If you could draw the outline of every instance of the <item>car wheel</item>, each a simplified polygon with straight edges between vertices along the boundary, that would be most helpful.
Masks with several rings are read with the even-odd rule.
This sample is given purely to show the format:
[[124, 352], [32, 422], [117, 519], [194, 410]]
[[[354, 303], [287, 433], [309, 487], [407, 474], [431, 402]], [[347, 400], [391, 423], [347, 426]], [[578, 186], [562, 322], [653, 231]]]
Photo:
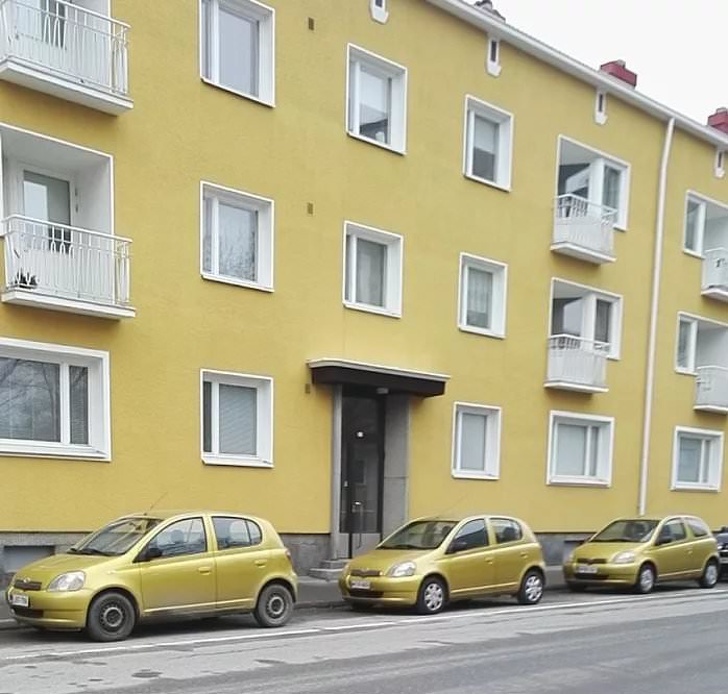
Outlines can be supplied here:
[[431, 615], [439, 613], [444, 607], [446, 603], [446, 590], [445, 585], [441, 579], [434, 577], [430, 577], [423, 580], [419, 590], [416, 607], [418, 613]]
[[270, 584], [263, 589], [258, 598], [254, 612], [254, 616], [259, 625], [267, 628], [284, 626], [290, 619], [293, 611], [293, 598], [289, 589], [283, 585], [279, 584]]
[[710, 559], [706, 564], [701, 577], [698, 582], [701, 587], [709, 589], [715, 587], [720, 577], [720, 569], [717, 562], [713, 559]]
[[94, 599], [88, 611], [86, 627], [86, 631], [90, 638], [95, 641], [105, 642], [122, 640], [128, 637], [134, 628], [136, 620], [136, 612], [133, 604], [124, 594], [113, 591], [100, 595]]
[[522, 580], [521, 585], [516, 597], [520, 604], [529, 605], [537, 604], [541, 600], [544, 590], [544, 578], [540, 571], [534, 569], [527, 571]]
[[582, 593], [586, 591], [588, 586], [587, 585], [570, 582], [566, 584], [569, 591], [577, 593]]
[[640, 567], [635, 585], [635, 590], [637, 593], [644, 594], [650, 593], [654, 587], [656, 579], [656, 575], [654, 567], [650, 564], [645, 564]]

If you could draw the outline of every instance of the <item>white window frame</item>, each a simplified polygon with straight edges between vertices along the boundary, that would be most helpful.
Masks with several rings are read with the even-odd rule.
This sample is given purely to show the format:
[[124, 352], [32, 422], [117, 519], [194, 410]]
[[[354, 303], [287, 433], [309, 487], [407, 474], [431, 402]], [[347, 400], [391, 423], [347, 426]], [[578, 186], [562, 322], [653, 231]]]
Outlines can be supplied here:
[[726, 150], [719, 148], [716, 149], [714, 168], [714, 174], [716, 177], [721, 179], [725, 177], [725, 166]]
[[[694, 376], [696, 372], [697, 337], [699, 320], [695, 317], [680, 313], [679, 312], [677, 324], [675, 350], [675, 368], [676, 372]], [[687, 362], [686, 366], [679, 365], [679, 347], [680, 327], [683, 322], [689, 325], [689, 336]]]
[[[346, 78], [345, 111], [346, 132], [351, 137], [400, 154], [406, 154], [407, 106], [407, 93], [408, 71], [406, 67], [371, 52], [359, 46], [349, 43], [347, 47]], [[359, 74], [362, 65], [391, 79], [392, 83], [392, 90], [389, 116], [390, 120], [390, 143], [381, 142], [360, 133], [359, 105]]]
[[[463, 175], [469, 179], [510, 193], [512, 181], [514, 114], [469, 94], [465, 98], [463, 138]], [[473, 148], [472, 143], [475, 119], [476, 115], [498, 125], [498, 155], [496, 161], [496, 171], [495, 180], [491, 181], [476, 175], [472, 173], [473, 155]]]
[[[502, 419], [502, 408], [496, 406], [464, 402], [455, 402], [453, 408], [453, 425], [451, 473], [453, 478], [498, 480], [500, 475], [500, 450]], [[460, 452], [461, 448], [461, 420], [459, 416], [464, 413], [486, 417], [486, 430], [485, 457], [482, 471], [474, 470], [465, 470], [461, 468]]]
[[[685, 200], [685, 208], [683, 220], [683, 251], [687, 254], [702, 258], [705, 228], [707, 217], [707, 201], [703, 198], [689, 191], [686, 195]], [[689, 206], [691, 202], [699, 205], [698, 220], [698, 228], [696, 232], [695, 243], [696, 248], [692, 249], [687, 246], [688, 216]]]
[[[460, 256], [459, 271], [458, 324], [459, 330], [491, 337], [504, 338], [506, 334], [507, 280], [508, 264], [462, 252]], [[487, 329], [467, 324], [467, 296], [468, 268], [473, 268], [491, 273], [493, 278], [491, 302], [491, 328]]]
[[498, 77], [501, 73], [502, 70], [500, 48], [500, 39], [493, 37], [489, 37], [487, 42], [486, 69], [488, 74], [494, 77]]
[[[48, 343], [34, 342], [0, 337], [0, 356], [6, 358], [30, 360], [61, 365], [60, 381], [61, 391], [60, 413], [61, 419], [61, 442], [41, 442], [28, 440], [0, 439], [0, 455], [79, 459], [109, 461], [111, 457], [110, 377], [109, 352]], [[79, 366], [88, 368], [88, 444], [70, 444], [69, 404], [66, 396], [69, 366]]]
[[[348, 308], [398, 318], [402, 316], [402, 300], [404, 240], [402, 236], [391, 232], [350, 221], [345, 221], [343, 233], [343, 263], [342, 298], [344, 305]], [[355, 295], [357, 274], [356, 261], [356, 244], [351, 244], [347, 252], [347, 239], [351, 236], [387, 246], [387, 255], [385, 279], [386, 285], [384, 289], [385, 305], [381, 307], [356, 301]], [[347, 287], [347, 267], [348, 263], [352, 263], [349, 279], [350, 287]], [[353, 298], [347, 299], [347, 294]]]
[[[200, 448], [202, 461], [209, 465], [273, 468], [273, 381], [272, 377], [208, 369], [200, 369]], [[217, 407], [218, 400], [214, 393], [215, 385], [223, 384], [257, 389], [257, 421], [256, 440], [257, 450], [255, 455], [236, 455], [219, 453], [219, 414]], [[204, 385], [206, 381], [213, 383], [213, 393], [211, 405], [211, 432], [212, 452], [204, 452]]]
[[607, 358], [615, 361], [621, 359], [621, 345], [623, 314], [623, 296], [602, 290], [594, 287], [573, 282], [552, 276], [551, 287], [551, 294], [548, 319], [547, 334], [552, 337], [551, 331], [555, 293], [555, 289], [557, 284], [574, 288], [582, 293], [582, 297], [586, 302], [585, 309], [582, 316], [582, 333], [580, 337], [585, 340], [595, 342], [596, 320], [596, 300], [608, 301], [612, 306], [612, 323], [610, 327], [612, 334], [612, 339], [609, 344], [610, 348]]
[[[673, 458], [671, 490], [695, 491], [696, 490], [717, 492], [721, 489], [724, 447], [724, 435], [721, 431], [679, 426], [675, 426], [673, 445]], [[713, 443], [711, 454], [711, 459], [707, 461], [708, 473], [706, 482], [687, 482], [678, 480], [679, 464], [680, 440], [682, 435], [692, 438], [698, 438], [704, 441], [709, 440]], [[703, 450], [701, 446], [701, 468], [703, 461]]]
[[[611, 417], [564, 411], [552, 410], [549, 415], [547, 485], [562, 485], [610, 487], [612, 482], [614, 439], [615, 419]], [[562, 423], [580, 426], [595, 426], [600, 428], [600, 457], [598, 461], [597, 475], [593, 477], [588, 475], [578, 476], [557, 474], [556, 466], [557, 462], [554, 455], [557, 433], [557, 425]]]
[[382, 23], [386, 23], [389, 15], [387, 8], [387, 0], [370, 0], [370, 13], [373, 20]]
[[[199, 61], [200, 75], [203, 82], [254, 101], [270, 106], [275, 106], [275, 9], [256, 0], [198, 0], [199, 24]], [[221, 3], [228, 6], [238, 15], [259, 22], [258, 81], [258, 94], [247, 93], [221, 83], [219, 77], [219, 9]], [[203, 5], [208, 2], [211, 4], [211, 19], [208, 37], [204, 37]], [[210, 62], [210, 76], [205, 75], [206, 56], [204, 54], [206, 44], [209, 44]]]
[[[205, 279], [248, 288], [271, 292], [273, 291], [274, 254], [274, 200], [250, 193], [222, 186], [206, 181], [201, 181], [200, 186], [200, 274]], [[258, 212], [256, 272], [257, 281], [250, 281], [238, 278], [222, 275], [214, 271], [218, 261], [217, 253], [219, 241], [216, 223], [217, 217], [217, 208], [220, 201], [233, 206]], [[213, 200], [211, 240], [211, 253], [212, 271], [207, 271], [204, 267], [205, 201], [209, 198]]]
[[595, 122], [599, 125], [605, 125], [608, 119], [607, 110], [607, 93], [602, 90], [597, 90], [595, 96], [595, 107], [594, 116]]

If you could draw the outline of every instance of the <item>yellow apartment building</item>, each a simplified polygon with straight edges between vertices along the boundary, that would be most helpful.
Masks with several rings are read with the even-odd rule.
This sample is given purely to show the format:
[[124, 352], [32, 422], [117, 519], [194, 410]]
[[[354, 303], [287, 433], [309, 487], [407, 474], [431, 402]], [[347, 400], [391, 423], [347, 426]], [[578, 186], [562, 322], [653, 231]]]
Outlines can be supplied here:
[[539, 533], [550, 562], [560, 561], [564, 544], [619, 515], [685, 512], [702, 515], [714, 528], [728, 521], [724, 442], [728, 410], [728, 112], [717, 110], [704, 126], [636, 91], [636, 76], [619, 60], [591, 68], [521, 32], [493, 11], [453, 0], [0, 0], [0, 211], [4, 272], [0, 285], [0, 574], [67, 545], [115, 515], [154, 508], [215, 508], [256, 513], [272, 520], [291, 548], [299, 571], [358, 552], [408, 517], [485, 510], [522, 516]]

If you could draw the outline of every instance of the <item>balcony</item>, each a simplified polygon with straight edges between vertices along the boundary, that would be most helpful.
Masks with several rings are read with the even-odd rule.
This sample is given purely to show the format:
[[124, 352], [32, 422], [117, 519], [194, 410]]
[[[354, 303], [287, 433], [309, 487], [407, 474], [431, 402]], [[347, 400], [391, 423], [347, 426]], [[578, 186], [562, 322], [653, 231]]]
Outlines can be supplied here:
[[60, 0], [44, 3], [33, 2], [29, 0], [0, 0], [0, 78], [26, 87], [111, 114], [119, 114], [133, 107], [128, 90], [128, 25], [75, 4]]
[[5, 242], [5, 284], [0, 297], [3, 302], [107, 318], [120, 318], [133, 317], [136, 311], [129, 303], [130, 269], [130, 240], [104, 233], [13, 215], [2, 221], [2, 229]]
[[704, 256], [702, 270], [702, 295], [711, 298], [719, 300], [724, 302], [728, 302], [728, 249], [722, 248], [715, 248], [704, 252]]
[[606, 366], [609, 349], [607, 344], [583, 339], [579, 337], [561, 334], [550, 337], [548, 344], [548, 356], [547, 379], [544, 386], [550, 388], [588, 393], [607, 392], [606, 379]]
[[589, 201], [573, 194], [559, 195], [555, 200], [553, 241], [550, 250], [595, 264], [603, 264], [615, 261], [613, 244], [616, 210]]
[[697, 368], [695, 403], [694, 409], [699, 411], [728, 414], [728, 368], [716, 366], [704, 366]]

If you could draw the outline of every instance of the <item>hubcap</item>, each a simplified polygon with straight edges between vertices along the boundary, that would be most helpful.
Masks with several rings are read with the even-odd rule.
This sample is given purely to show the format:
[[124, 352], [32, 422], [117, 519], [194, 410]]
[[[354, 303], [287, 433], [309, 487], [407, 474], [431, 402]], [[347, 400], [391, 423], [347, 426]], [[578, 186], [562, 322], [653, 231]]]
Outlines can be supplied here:
[[533, 575], [527, 579], [525, 586], [525, 595], [529, 602], [535, 602], [539, 600], [543, 591], [543, 585], [540, 577]]
[[429, 612], [433, 612], [439, 610], [442, 606], [444, 599], [444, 594], [441, 586], [436, 583], [429, 583], [426, 587], [424, 593], [424, 603]]
[[654, 576], [652, 570], [648, 568], [642, 570], [640, 577], [640, 582], [641, 588], [645, 591], [649, 591], [653, 586], [654, 580]]
[[124, 624], [125, 616], [123, 609], [116, 603], [111, 603], [105, 606], [100, 616], [100, 621], [103, 628], [109, 631], [116, 631]]
[[706, 567], [705, 574], [705, 582], [709, 585], [714, 585], [718, 580], [718, 570], [715, 564], [711, 563]]
[[278, 594], [274, 594], [269, 599], [267, 605], [267, 613], [273, 618], [280, 618], [285, 613], [286, 607], [286, 602], [282, 596]]

